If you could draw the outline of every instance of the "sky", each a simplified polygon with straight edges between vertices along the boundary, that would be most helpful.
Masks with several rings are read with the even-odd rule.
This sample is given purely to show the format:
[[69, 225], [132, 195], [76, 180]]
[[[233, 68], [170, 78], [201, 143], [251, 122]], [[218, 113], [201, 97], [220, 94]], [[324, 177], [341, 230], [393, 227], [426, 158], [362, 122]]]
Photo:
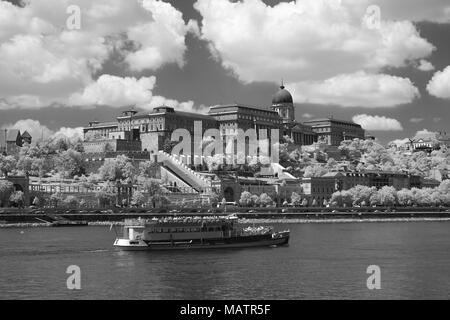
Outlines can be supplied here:
[[296, 118], [300, 121], [329, 116], [359, 123], [382, 143], [414, 136], [419, 130], [450, 131], [450, 3], [446, 0], [313, 0], [284, 1], [270, 0], [169, 0], [165, 1], [149, 0], [45, 0], [5, 1], [0, 2], [0, 128], [17, 128], [29, 131], [35, 137], [63, 134], [69, 136], [80, 135], [80, 128], [92, 120], [111, 121], [127, 106], [135, 105], [138, 110], [145, 111], [164, 104], [186, 111], [206, 112], [209, 106], [228, 103], [240, 103], [269, 109], [273, 94], [278, 90], [281, 80], [294, 97]]

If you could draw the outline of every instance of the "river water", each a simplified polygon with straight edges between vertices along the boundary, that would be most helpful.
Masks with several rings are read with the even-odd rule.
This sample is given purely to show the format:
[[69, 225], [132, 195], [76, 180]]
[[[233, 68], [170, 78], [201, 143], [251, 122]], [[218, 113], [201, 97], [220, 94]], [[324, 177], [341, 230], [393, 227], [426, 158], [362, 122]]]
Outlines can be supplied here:
[[[291, 232], [290, 246], [285, 247], [230, 250], [216, 250], [165, 252], [122, 252], [111, 247], [116, 234], [107, 227], [37, 228], [22, 228], [0, 229], [0, 299], [340, 299], [450, 299], [450, 222], [401, 222], [393, 223], [280, 224], [274, 226], [278, 229], [290, 228]], [[69, 276], [66, 272], [69, 265], [78, 265], [81, 271], [81, 290], [68, 290], [66, 281]], [[368, 265], [378, 265], [381, 271], [381, 290], [368, 290], [366, 282], [370, 275], [366, 273]]]

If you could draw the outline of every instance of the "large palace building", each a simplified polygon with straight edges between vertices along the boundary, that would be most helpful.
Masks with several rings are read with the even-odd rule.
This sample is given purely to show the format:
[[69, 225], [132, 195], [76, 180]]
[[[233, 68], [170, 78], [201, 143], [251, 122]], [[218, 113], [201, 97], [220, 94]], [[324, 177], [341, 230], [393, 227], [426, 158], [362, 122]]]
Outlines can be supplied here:
[[318, 119], [310, 120], [305, 122], [304, 124], [311, 127], [316, 134], [317, 132], [318, 140], [332, 146], [339, 146], [343, 140], [352, 140], [356, 138], [365, 139], [365, 131], [360, 125], [353, 122], [349, 121], [340, 120], [329, 117], [330, 118]]
[[206, 129], [218, 129], [223, 138], [235, 135], [238, 129], [246, 130], [254, 128], [258, 134], [260, 129], [267, 129], [270, 134], [270, 129], [278, 129], [280, 138], [288, 136], [293, 143], [299, 146], [313, 144], [320, 139], [330, 145], [338, 145], [343, 139], [359, 138], [364, 139], [364, 130], [358, 125], [352, 122], [332, 119], [320, 119], [301, 123], [295, 120], [295, 111], [292, 95], [282, 85], [277, 93], [273, 96], [272, 105], [268, 108], [260, 108], [237, 104], [212, 106], [207, 114], [177, 111], [173, 108], [165, 106], [154, 108], [151, 112], [139, 113], [133, 109], [125, 111], [114, 122], [100, 123], [95, 121], [90, 123], [88, 127], [84, 128], [85, 144], [86, 153], [117, 152], [129, 151], [155, 153], [164, 149], [164, 145], [171, 139], [172, 132], [178, 128], [187, 129], [193, 138], [195, 122], [202, 121], [202, 135]]

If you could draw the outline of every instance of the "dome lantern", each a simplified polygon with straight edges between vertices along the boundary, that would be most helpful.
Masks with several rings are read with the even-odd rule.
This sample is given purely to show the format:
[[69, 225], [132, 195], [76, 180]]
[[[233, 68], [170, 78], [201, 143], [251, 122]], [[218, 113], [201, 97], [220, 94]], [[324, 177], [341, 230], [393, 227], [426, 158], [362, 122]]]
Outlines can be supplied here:
[[283, 118], [283, 122], [291, 122], [295, 121], [293, 100], [292, 96], [288, 90], [286, 90], [282, 80], [280, 88], [275, 94], [272, 99], [272, 109], [278, 112], [281, 118]]

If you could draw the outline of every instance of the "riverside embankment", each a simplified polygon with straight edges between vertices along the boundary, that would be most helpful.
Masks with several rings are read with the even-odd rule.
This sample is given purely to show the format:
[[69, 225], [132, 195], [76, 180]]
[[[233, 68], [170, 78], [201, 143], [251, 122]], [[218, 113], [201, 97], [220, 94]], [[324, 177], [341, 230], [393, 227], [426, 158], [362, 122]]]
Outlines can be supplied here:
[[104, 224], [119, 223], [128, 218], [154, 218], [169, 216], [198, 216], [218, 214], [227, 214], [236, 213], [239, 218], [250, 222], [257, 221], [303, 223], [337, 222], [380, 221], [392, 222], [405, 221], [450, 221], [450, 208], [431, 207], [431, 208], [344, 208], [337, 209], [321, 208], [302, 208], [300, 213], [292, 209], [269, 208], [244, 210], [243, 208], [236, 208], [232, 210], [209, 212], [180, 212], [163, 212], [156, 210], [152, 212], [140, 209], [114, 211], [110, 210], [98, 210], [78, 212], [74, 210], [58, 210], [52, 209], [35, 211], [29, 210], [16, 210], [0, 213], [0, 227], [27, 226], [50, 226], [55, 219], [63, 219], [71, 221], [85, 221], [91, 224]]

